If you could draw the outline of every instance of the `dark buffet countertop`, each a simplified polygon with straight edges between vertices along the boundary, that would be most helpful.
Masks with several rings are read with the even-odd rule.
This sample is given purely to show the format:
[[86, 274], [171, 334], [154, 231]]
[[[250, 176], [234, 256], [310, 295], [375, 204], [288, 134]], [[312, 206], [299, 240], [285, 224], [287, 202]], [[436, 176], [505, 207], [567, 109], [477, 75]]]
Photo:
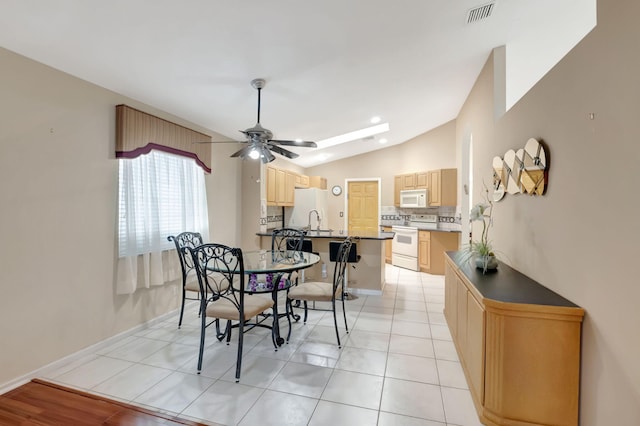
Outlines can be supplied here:
[[473, 261], [461, 263], [457, 260], [458, 251], [445, 252], [454, 262], [465, 276], [475, 287], [483, 297], [500, 302], [508, 303], [529, 304], [579, 308], [579, 306], [561, 296], [504, 263], [500, 261], [496, 271], [488, 271], [484, 275], [481, 269], [476, 268]]
[[[306, 238], [326, 238], [334, 240], [343, 239], [349, 236], [363, 240], [387, 240], [392, 239], [395, 234], [394, 232], [353, 232], [349, 234], [346, 232], [340, 233], [339, 229], [331, 232], [324, 232], [310, 231], [306, 233]], [[259, 232], [255, 235], [271, 237], [271, 232]]]

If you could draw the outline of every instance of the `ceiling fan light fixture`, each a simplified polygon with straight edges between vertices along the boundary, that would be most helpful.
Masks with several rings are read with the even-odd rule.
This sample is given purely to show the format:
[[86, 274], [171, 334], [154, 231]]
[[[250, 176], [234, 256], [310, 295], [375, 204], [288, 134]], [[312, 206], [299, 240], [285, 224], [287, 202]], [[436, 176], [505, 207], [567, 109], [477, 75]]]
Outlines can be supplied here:
[[248, 154], [251, 159], [258, 159], [261, 155], [259, 151], [254, 147]]

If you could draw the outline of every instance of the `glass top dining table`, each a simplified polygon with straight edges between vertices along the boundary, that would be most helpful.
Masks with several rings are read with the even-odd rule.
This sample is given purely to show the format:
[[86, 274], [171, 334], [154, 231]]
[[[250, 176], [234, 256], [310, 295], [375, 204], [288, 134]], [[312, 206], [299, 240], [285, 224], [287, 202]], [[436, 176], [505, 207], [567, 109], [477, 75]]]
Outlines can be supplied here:
[[296, 271], [308, 268], [312, 266], [320, 261], [320, 256], [313, 253], [298, 251], [283, 251], [258, 250], [254, 251], [243, 251], [244, 270], [245, 274], [255, 274], [282, 273]]
[[284, 251], [258, 250], [243, 252], [244, 273], [250, 277], [245, 281], [245, 293], [271, 293], [274, 302], [273, 311], [274, 322], [272, 327], [272, 338], [276, 349], [284, 343], [284, 339], [280, 336], [279, 323], [279, 317], [286, 316], [289, 324], [289, 336], [291, 332], [291, 321], [288, 314], [278, 313], [278, 306], [277, 295], [279, 291], [286, 290], [295, 284], [295, 280], [288, 279], [290, 273], [311, 267], [320, 261], [320, 256], [312, 253], [299, 251]]

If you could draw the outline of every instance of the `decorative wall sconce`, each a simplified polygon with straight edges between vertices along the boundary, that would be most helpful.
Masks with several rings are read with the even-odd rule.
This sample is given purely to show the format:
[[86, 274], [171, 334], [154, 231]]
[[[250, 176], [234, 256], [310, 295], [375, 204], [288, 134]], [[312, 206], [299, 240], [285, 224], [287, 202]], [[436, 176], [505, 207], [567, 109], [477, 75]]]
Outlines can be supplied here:
[[547, 162], [544, 148], [541, 143], [531, 137], [526, 143], [524, 149], [519, 149], [518, 151], [510, 150], [505, 153], [503, 159], [497, 156], [493, 158], [493, 197], [494, 201], [498, 201], [503, 198], [505, 193], [513, 194], [522, 193], [533, 195], [543, 195], [546, 188], [547, 172]]

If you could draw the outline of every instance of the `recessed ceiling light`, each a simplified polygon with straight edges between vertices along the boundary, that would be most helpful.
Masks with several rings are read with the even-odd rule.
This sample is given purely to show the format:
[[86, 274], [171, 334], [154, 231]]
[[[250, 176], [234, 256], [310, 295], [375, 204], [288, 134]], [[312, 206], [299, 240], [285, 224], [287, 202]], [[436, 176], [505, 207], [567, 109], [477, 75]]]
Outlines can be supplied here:
[[379, 138], [379, 143], [383, 144], [387, 142], [387, 139], [385, 138], [381, 138], [380, 140]]
[[347, 133], [334, 137], [319, 141], [317, 143], [318, 148], [321, 149], [326, 148], [344, 143], [365, 138], [368, 136], [370, 136], [389, 131], [389, 123], [383, 123], [378, 125], [377, 125]]
[[371, 118], [370, 121], [372, 124], [376, 124], [380, 122], [381, 120], [382, 119], [378, 116], [375, 116]]

